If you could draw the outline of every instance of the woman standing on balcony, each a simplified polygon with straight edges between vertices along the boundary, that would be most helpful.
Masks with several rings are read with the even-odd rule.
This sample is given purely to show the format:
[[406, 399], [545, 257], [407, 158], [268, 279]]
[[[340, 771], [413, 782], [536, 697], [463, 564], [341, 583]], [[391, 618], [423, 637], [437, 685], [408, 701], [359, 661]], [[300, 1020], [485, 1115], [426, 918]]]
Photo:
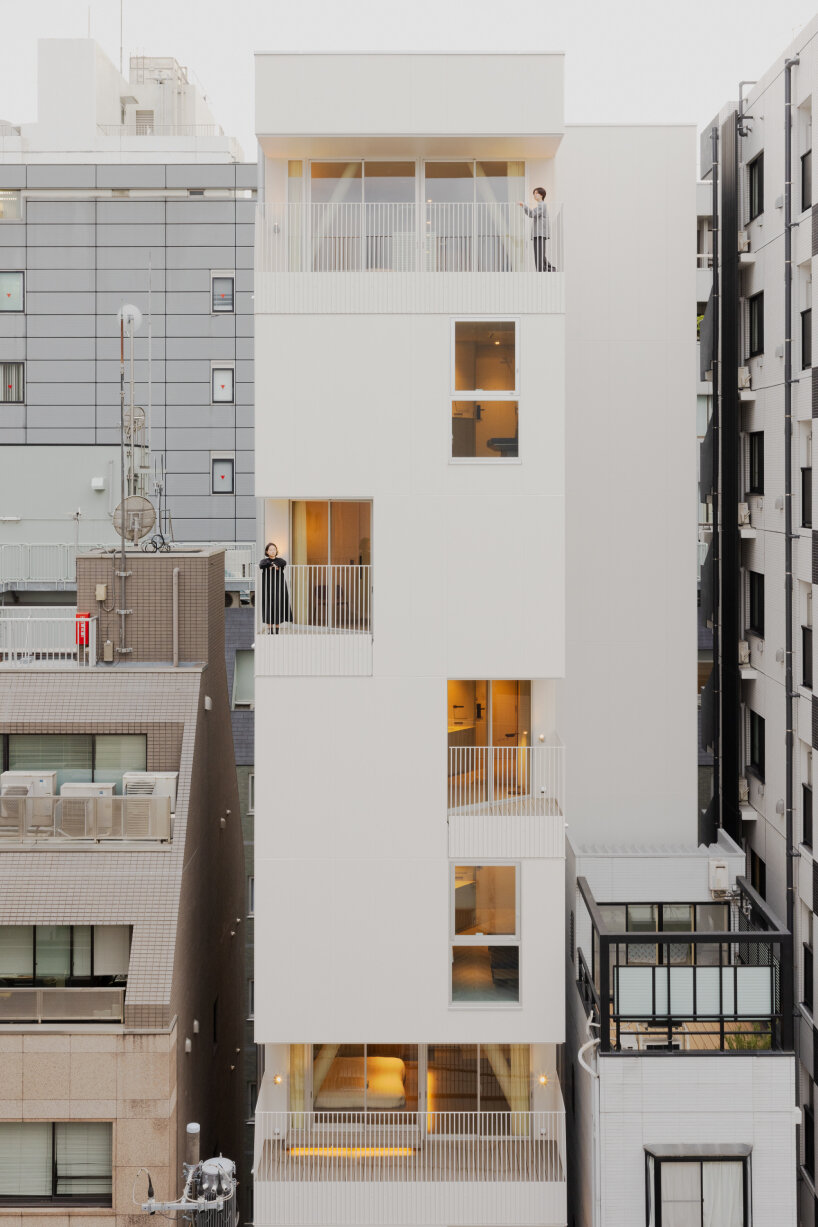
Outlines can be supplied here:
[[545, 189], [541, 187], [533, 188], [532, 195], [535, 203], [533, 208], [528, 207], [522, 200], [517, 203], [522, 207], [526, 215], [532, 219], [531, 233], [536, 270], [541, 272], [554, 270], [546, 258], [546, 242], [550, 237], [550, 227], [548, 211], [545, 203], [546, 195]]
[[267, 544], [264, 557], [259, 564], [261, 575], [261, 586], [262, 620], [267, 630], [274, 626], [275, 633], [279, 634], [279, 627], [282, 622], [293, 622], [293, 617], [290, 605], [288, 588], [283, 572], [287, 565], [285, 560], [278, 556], [277, 546], [272, 542]]

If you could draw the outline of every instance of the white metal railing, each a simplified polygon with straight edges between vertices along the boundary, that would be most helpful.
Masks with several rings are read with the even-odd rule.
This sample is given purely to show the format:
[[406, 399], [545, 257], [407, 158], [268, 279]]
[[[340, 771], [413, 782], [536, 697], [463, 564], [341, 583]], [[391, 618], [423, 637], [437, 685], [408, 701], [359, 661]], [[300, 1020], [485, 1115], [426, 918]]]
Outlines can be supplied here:
[[127, 124], [98, 124], [98, 134], [105, 136], [139, 136], [204, 137], [220, 137], [224, 135], [222, 127], [216, 124], [155, 124], [151, 121], [146, 121]]
[[372, 629], [372, 613], [371, 566], [354, 564], [296, 564], [280, 570], [271, 567], [260, 571], [256, 591], [258, 633], [271, 633], [277, 624], [281, 635], [329, 635], [370, 634]]
[[377, 1223], [520, 1224], [564, 1221], [564, 1185], [566, 1180], [564, 1112], [372, 1112], [309, 1113], [260, 1111], [255, 1118], [254, 1218], [257, 1227], [283, 1223]]
[[[6, 617], [4, 609], [0, 606], [0, 667], [65, 666], [92, 667], [97, 664], [97, 635], [98, 619], [95, 615], [79, 623], [74, 616], [69, 617], [63, 612], [57, 614], [52, 611], [46, 616]], [[88, 642], [77, 642], [78, 637]]]
[[448, 806], [450, 812], [465, 811], [473, 814], [499, 815], [562, 814], [564, 785], [564, 747], [561, 743], [535, 746], [467, 747], [449, 747]]
[[[61, 584], [74, 584], [76, 576], [76, 549], [73, 544], [61, 543], [1, 543], [0, 548], [0, 584], [52, 583]], [[92, 549], [97, 547], [90, 545], [81, 548]]]
[[[516, 203], [474, 203], [378, 204], [356, 203], [266, 203], [258, 206], [256, 236], [256, 270], [261, 273], [306, 272], [536, 272], [535, 255], [530, 220]], [[561, 208], [550, 209], [550, 236], [545, 245], [545, 271], [563, 270], [563, 225]]]
[[110, 797], [52, 796], [39, 797], [6, 795], [0, 796], [0, 847], [4, 841], [19, 843], [40, 842], [45, 840], [67, 842], [81, 840], [100, 842], [117, 841], [168, 841], [172, 837], [170, 799], [166, 796], [116, 796]]
[[23, 988], [0, 988], [0, 1023], [18, 1022], [37, 1023], [62, 1022], [122, 1022], [125, 990], [119, 987], [84, 987], [80, 988], [62, 987], [27, 987]]

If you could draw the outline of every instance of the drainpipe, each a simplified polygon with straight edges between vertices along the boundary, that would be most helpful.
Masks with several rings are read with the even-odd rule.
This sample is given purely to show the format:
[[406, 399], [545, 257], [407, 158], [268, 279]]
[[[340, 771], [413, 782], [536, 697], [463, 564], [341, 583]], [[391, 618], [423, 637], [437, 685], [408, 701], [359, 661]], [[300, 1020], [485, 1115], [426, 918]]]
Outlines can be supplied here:
[[126, 651], [125, 609], [126, 607], [126, 548], [125, 544], [126, 534], [125, 516], [126, 508], [125, 435], [125, 378], [124, 355], [124, 313], [120, 312], [120, 460], [121, 464], [120, 483], [120, 607], [119, 611], [120, 619], [119, 652], [123, 655]]
[[179, 585], [180, 567], [174, 567], [172, 575], [172, 632], [173, 654], [173, 667], [177, 668], [179, 664]]
[[720, 373], [720, 273], [719, 269], [720, 247], [719, 164], [719, 129], [717, 123], [711, 130], [712, 168], [712, 209], [711, 220], [713, 279], [712, 291], [713, 313], [713, 356], [712, 363], [714, 504], [712, 508], [712, 532], [714, 573], [713, 582], [715, 602], [713, 625], [713, 671], [715, 682], [714, 742], [713, 750], [714, 776], [713, 784], [717, 807], [718, 827], [723, 827], [722, 797], [723, 793], [721, 752], [721, 700], [722, 690], [720, 666], [721, 652], [721, 598], [720, 509], [722, 485], [721, 480], [720, 445], [721, 398], [719, 385]]

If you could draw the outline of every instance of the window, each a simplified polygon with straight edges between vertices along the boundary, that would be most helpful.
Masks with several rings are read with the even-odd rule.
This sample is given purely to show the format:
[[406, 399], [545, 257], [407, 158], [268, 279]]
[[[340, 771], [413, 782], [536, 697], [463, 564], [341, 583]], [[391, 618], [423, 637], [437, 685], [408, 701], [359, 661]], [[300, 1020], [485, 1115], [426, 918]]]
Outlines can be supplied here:
[[24, 272], [6, 272], [0, 271], [0, 312], [24, 312]]
[[518, 362], [515, 321], [455, 321], [453, 331], [451, 457], [458, 460], [471, 459], [489, 460], [515, 459], [519, 456], [518, 385]]
[[211, 393], [212, 403], [234, 403], [234, 380], [235, 372], [233, 366], [213, 366], [211, 374]]
[[808, 467], [801, 470], [801, 523], [803, 527], [812, 527], [812, 468]]
[[735, 1151], [749, 1148], [731, 1147], [732, 1155], [707, 1157], [664, 1157], [655, 1152], [647, 1154], [647, 1220], [649, 1227], [722, 1227], [749, 1227], [750, 1187], [749, 1157], [735, 1157]]
[[756, 356], [764, 352], [764, 296], [762, 292], [752, 296], [749, 300], [749, 356]]
[[452, 904], [451, 999], [453, 1004], [514, 1004], [519, 1002], [519, 903], [517, 887], [517, 868], [513, 865], [452, 865]]
[[105, 986], [124, 982], [128, 974], [130, 951], [130, 928], [126, 926], [54, 925], [0, 925], [0, 984], [8, 987], [23, 984], [30, 986], [56, 987], [79, 986]]
[[15, 1205], [77, 1204], [112, 1206], [112, 1125], [100, 1122], [38, 1123], [1, 1122], [0, 1127], [0, 1204]]
[[801, 363], [802, 369], [809, 369], [812, 364], [812, 332], [811, 315], [812, 313], [811, 308], [801, 312], [801, 349], [802, 359]]
[[812, 1003], [813, 995], [812, 991], [813, 979], [812, 952], [812, 946], [808, 946], [805, 942], [802, 947], [803, 953], [803, 991], [801, 999], [811, 1015], [812, 1013]]
[[752, 887], [762, 898], [766, 898], [766, 865], [763, 859], [751, 848], [749, 852], [750, 866], [750, 882]]
[[812, 631], [812, 627], [802, 627], [802, 684], [805, 688], [812, 689], [813, 685], [813, 654]]
[[806, 784], [802, 786], [802, 841], [804, 845], [811, 849], [813, 845], [812, 788]]
[[0, 403], [24, 403], [24, 362], [4, 362], [0, 361]]
[[764, 431], [757, 431], [749, 434], [749, 493], [763, 494], [764, 490]]
[[254, 876], [249, 876], [247, 880], [247, 913], [248, 917], [254, 917], [254, 906], [255, 884]]
[[211, 469], [212, 483], [211, 490], [213, 494], [234, 494], [234, 475], [235, 461], [233, 457], [213, 457], [211, 461]]
[[764, 636], [765, 618], [765, 578], [763, 574], [749, 571], [749, 607], [748, 630], [762, 637]]
[[232, 705], [234, 709], [254, 709], [254, 653], [252, 649], [238, 649], [235, 654], [235, 659], [233, 685], [233, 701]]
[[811, 149], [801, 156], [801, 185], [802, 191], [801, 210], [804, 211], [812, 207], [812, 181], [811, 158]]
[[763, 213], [764, 209], [764, 156], [762, 152], [748, 165], [749, 207], [749, 220], [751, 221]]
[[254, 1018], [254, 979], [249, 979], [247, 983], [248, 1019]]
[[814, 1091], [810, 1086], [809, 1101], [803, 1105], [804, 1121], [803, 1135], [804, 1141], [804, 1169], [813, 1182], [815, 1178], [815, 1123], [813, 1097]]
[[253, 1081], [247, 1083], [247, 1115], [248, 1123], [252, 1123], [254, 1117], [256, 1106], [258, 1091], [258, 1086], [257, 1082]]
[[22, 214], [22, 205], [21, 194], [19, 191], [0, 189], [0, 222], [21, 220]]
[[248, 813], [254, 813], [254, 773], [250, 773], [248, 776]]
[[211, 295], [212, 313], [234, 313], [234, 274], [212, 274], [211, 281]]
[[117, 796], [122, 794], [122, 776], [127, 771], [145, 771], [147, 767], [147, 737], [143, 734], [9, 734], [7, 744], [8, 769], [33, 772], [56, 770], [56, 789], [58, 793], [65, 782], [97, 782], [114, 783]]
[[765, 776], [765, 719], [753, 711], [750, 711], [750, 744], [749, 765], [756, 775], [763, 781]]
[[212, 1009], [212, 1040], [214, 1047], [218, 1044], [219, 1032], [219, 1000], [218, 995], [214, 999]]

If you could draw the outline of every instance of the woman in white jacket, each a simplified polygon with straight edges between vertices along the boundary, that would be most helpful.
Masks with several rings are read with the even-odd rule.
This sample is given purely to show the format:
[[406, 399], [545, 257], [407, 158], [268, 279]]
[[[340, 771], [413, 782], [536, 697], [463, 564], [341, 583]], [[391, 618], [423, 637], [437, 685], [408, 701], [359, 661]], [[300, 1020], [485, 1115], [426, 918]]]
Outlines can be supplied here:
[[545, 203], [546, 195], [545, 189], [541, 187], [533, 188], [532, 195], [535, 203], [533, 208], [528, 207], [522, 200], [517, 203], [532, 220], [531, 233], [536, 271], [554, 271], [546, 258], [546, 243], [550, 236], [550, 227], [548, 211]]

